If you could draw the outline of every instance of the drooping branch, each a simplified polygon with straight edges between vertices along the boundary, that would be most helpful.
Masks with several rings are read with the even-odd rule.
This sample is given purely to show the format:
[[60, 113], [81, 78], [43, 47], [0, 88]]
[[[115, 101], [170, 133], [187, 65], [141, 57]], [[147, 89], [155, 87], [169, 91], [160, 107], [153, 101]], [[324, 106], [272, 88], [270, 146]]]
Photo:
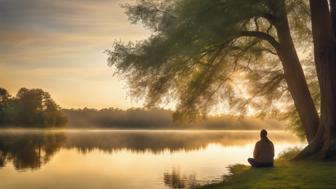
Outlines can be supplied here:
[[273, 46], [274, 49], [278, 52], [280, 52], [280, 44], [275, 38], [268, 34], [263, 32], [257, 31], [243, 31], [238, 34], [238, 37], [255, 37], [268, 42], [269, 44]]
[[278, 53], [273, 51], [274, 50], [272, 50], [268, 48], [264, 47], [265, 48], [262, 48], [259, 50], [267, 52], [273, 55], [278, 56]]

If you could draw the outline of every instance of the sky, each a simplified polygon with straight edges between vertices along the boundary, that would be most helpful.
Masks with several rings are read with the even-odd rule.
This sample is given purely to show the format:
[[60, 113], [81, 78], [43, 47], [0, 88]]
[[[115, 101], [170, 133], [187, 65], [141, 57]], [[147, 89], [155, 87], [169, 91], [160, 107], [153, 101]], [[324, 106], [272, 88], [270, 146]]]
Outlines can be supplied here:
[[40, 88], [50, 93], [53, 99], [63, 108], [81, 108], [86, 107], [95, 108], [114, 107], [124, 109], [135, 107], [140, 107], [142, 103], [133, 99], [129, 96], [127, 82], [113, 75], [113, 68], [107, 66], [107, 56], [104, 51], [111, 48], [114, 40], [129, 41], [138, 41], [146, 38], [151, 34], [140, 25], [130, 24], [124, 10], [121, 5], [127, 3], [135, 3], [131, 0], [4, 0], [0, 0], [0, 87], [5, 88], [14, 96], [20, 87], [33, 88]]

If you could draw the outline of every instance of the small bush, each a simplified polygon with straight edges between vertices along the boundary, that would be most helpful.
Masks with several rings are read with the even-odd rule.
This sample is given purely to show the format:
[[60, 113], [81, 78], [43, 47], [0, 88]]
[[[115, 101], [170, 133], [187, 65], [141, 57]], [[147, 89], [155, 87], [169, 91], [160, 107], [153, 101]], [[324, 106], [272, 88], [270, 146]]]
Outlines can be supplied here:
[[280, 153], [277, 159], [278, 161], [282, 161], [286, 160], [287, 161], [293, 159], [301, 150], [301, 148], [297, 147], [292, 147], [294, 148], [289, 148]]

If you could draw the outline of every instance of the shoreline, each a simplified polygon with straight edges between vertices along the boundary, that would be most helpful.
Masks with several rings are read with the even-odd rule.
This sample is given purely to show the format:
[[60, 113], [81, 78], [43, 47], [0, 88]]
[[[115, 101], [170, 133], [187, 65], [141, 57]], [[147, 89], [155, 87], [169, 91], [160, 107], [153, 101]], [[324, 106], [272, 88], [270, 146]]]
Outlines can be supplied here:
[[[0, 128], [0, 131], [71, 131], [95, 131], [100, 132], [98, 131], [128, 132], [258, 132], [261, 130], [259, 129], [250, 129], [246, 130], [242, 129], [160, 129], [146, 129], [142, 128], [130, 129], [110, 128], [33, 128], [13, 127], [8, 127], [6, 128]], [[268, 129], [269, 131], [276, 132], [290, 132], [292, 131], [288, 130], [282, 129], [284, 130], [276, 129], [277, 130]]]

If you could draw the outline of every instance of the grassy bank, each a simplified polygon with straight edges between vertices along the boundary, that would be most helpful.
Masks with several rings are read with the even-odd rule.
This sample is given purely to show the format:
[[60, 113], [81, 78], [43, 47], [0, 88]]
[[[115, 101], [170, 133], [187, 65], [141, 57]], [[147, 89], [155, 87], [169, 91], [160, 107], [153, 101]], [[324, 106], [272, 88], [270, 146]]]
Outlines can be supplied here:
[[275, 162], [275, 168], [267, 168], [253, 169], [244, 165], [235, 165], [230, 168], [232, 175], [227, 177], [225, 182], [205, 186], [201, 189], [302, 189], [332, 189], [336, 188], [336, 162], [291, 162], [286, 160], [286, 158], [281, 158]]

